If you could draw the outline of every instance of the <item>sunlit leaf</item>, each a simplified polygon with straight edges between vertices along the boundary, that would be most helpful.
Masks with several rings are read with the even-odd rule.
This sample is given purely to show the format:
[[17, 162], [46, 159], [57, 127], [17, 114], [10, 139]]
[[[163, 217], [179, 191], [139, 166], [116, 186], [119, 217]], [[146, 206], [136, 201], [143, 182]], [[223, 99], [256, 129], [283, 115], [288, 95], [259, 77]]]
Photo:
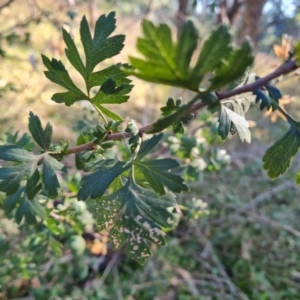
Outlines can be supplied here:
[[226, 60], [222, 60], [221, 64], [219, 66], [215, 71], [214, 76], [211, 80], [211, 84], [209, 88], [209, 92], [210, 91], [216, 90], [227, 85], [243, 76], [248, 68], [248, 67], [252, 65], [254, 60], [249, 42], [244, 42], [241, 47], [242, 48], [236, 49], [231, 51], [229, 56]]
[[83, 45], [86, 58], [86, 69], [88, 74], [92, 73], [92, 72], [96, 65], [106, 59], [114, 56], [118, 54], [122, 49], [124, 45], [123, 43], [125, 39], [125, 35], [118, 35], [111, 37], [109, 37], [116, 28], [116, 24], [115, 13], [111, 12], [106, 16], [102, 14], [97, 21], [95, 27], [94, 37], [90, 34], [89, 26], [86, 18], [84, 16], [80, 25], [80, 32], [81, 40]]

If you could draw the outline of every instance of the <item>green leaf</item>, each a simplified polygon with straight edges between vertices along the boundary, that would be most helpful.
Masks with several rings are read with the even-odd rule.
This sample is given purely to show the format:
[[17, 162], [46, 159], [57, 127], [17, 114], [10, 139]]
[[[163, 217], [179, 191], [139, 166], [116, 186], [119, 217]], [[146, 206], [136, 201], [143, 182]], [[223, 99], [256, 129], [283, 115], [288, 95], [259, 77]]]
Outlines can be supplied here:
[[40, 158], [36, 156], [30, 152], [24, 149], [23, 149], [16, 145], [12, 145], [6, 144], [8, 145], [1, 145], [0, 148], [0, 159], [7, 161], [24, 162], [28, 162], [28, 163], [38, 159]]
[[122, 180], [122, 176], [117, 176], [113, 181], [110, 186], [110, 187], [112, 190], [112, 192], [115, 192], [121, 189], [124, 185]]
[[50, 237], [49, 240], [49, 244], [53, 253], [57, 256], [61, 257], [63, 253], [63, 245], [58, 241], [52, 237]]
[[82, 95], [74, 93], [75, 92], [69, 91], [67, 92], [59, 93], [55, 93], [52, 97], [51, 99], [57, 103], [65, 103], [66, 106], [70, 106], [76, 102], [77, 101], [83, 100], [87, 100], [88, 98], [85, 96], [84, 98]]
[[98, 103], [94, 105], [105, 115], [111, 119], [115, 121], [123, 121], [123, 118], [119, 116], [119, 115], [108, 109], [104, 107]]
[[[168, 99], [165, 107], [160, 108], [163, 116], [167, 116], [173, 113], [178, 111], [182, 105], [181, 104], [181, 98], [180, 98], [176, 100], [176, 105], [174, 99], [171, 97], [168, 98]], [[188, 123], [192, 118], [195, 115], [191, 114], [190, 115], [186, 115], [184, 116], [178, 121], [173, 124], [173, 131], [175, 134], [178, 133], [184, 133], [184, 129], [183, 124], [188, 124]]]
[[218, 89], [229, 84], [230, 83], [238, 79], [244, 75], [249, 66], [253, 65], [254, 58], [253, 58], [250, 44], [248, 42], [244, 42], [241, 48], [232, 51], [227, 59], [222, 61], [220, 65], [216, 70], [214, 76], [211, 80], [211, 85], [208, 90], [209, 91], [217, 90]]
[[62, 29], [63, 34], [63, 38], [67, 46], [67, 50], [66, 48], [65, 51], [67, 57], [70, 62], [75, 68], [83, 77], [83, 78], [87, 79], [87, 74], [86, 69], [83, 63], [76, 46], [73, 39], [71, 37], [69, 33], [64, 29]]
[[4, 210], [6, 214], [9, 214], [15, 207], [21, 196], [25, 189], [22, 187], [23, 188], [19, 188], [16, 193], [12, 194], [12, 195], [5, 198], [4, 206]]
[[127, 164], [114, 160], [104, 160], [94, 164], [91, 168], [97, 170], [97, 171], [89, 175], [83, 177], [81, 187], [78, 194], [78, 200], [85, 200], [90, 197], [95, 198], [102, 196], [106, 190], [116, 177], [118, 176], [126, 170], [130, 168], [131, 164]]
[[37, 168], [35, 170], [32, 175], [28, 180], [26, 186], [26, 193], [29, 200], [32, 200], [35, 196], [41, 189], [42, 188], [42, 184], [40, 182], [40, 174]]
[[[42, 55], [43, 63], [49, 69], [45, 73], [46, 77], [52, 81], [66, 88], [67, 92], [58, 93], [54, 94], [51, 99], [58, 103], [64, 103], [69, 106], [80, 100], [88, 100], [103, 114], [114, 120], [122, 120], [122, 118], [110, 110], [103, 107], [103, 104], [119, 104], [127, 101], [129, 97], [128, 93], [131, 91], [132, 87], [129, 83], [131, 82], [126, 75], [121, 69], [129, 69], [129, 64], [117, 64], [109, 67], [103, 70], [92, 73], [97, 64], [108, 58], [110, 58], [118, 54], [123, 47], [124, 35], [110, 36], [116, 27], [115, 13], [113, 12], [106, 16], [102, 14], [96, 23], [94, 37], [92, 37], [87, 20], [84, 16], [80, 26], [80, 34], [86, 58], [84, 64], [73, 39], [67, 31], [63, 29], [63, 37], [67, 47], [65, 51], [68, 58], [71, 63], [84, 78], [87, 90], [87, 95], [80, 90], [74, 83], [70, 77], [68, 72], [62, 62], [55, 59], [50, 60], [46, 57]], [[90, 96], [90, 89], [96, 86], [101, 86], [91, 100]], [[94, 89], [91, 94], [94, 94]]]
[[[274, 86], [269, 82], [270, 83], [265, 84], [263, 88], [262, 87], [253, 91], [253, 93], [256, 97], [255, 101], [256, 103], [260, 102], [260, 110], [263, 110], [265, 107], [268, 111], [271, 107], [274, 112], [277, 108], [276, 104], [279, 104], [279, 100], [283, 97], [280, 91]], [[260, 79], [257, 75], [256, 80]]]
[[39, 117], [31, 112], [30, 111], [29, 118], [29, 123], [28, 127], [31, 134], [33, 138], [37, 143], [44, 151], [48, 151], [51, 143], [53, 130], [52, 131], [52, 127], [49, 122], [47, 124], [44, 130], [43, 129]]
[[34, 155], [26, 150], [22, 149], [17, 146], [13, 145], [4, 145], [0, 147], [0, 159], [8, 161], [13, 161], [22, 162], [22, 164], [17, 165], [13, 166], [0, 168], [0, 191], [5, 192], [7, 196], [15, 194], [20, 186], [22, 179], [31, 176], [36, 168], [39, 157]]
[[162, 111], [162, 115], [165, 116], [172, 114], [172, 113], [176, 112], [176, 107], [174, 99], [171, 97], [169, 97], [167, 101], [166, 106], [159, 109]]
[[92, 38], [86, 18], [84, 16], [80, 25], [80, 32], [81, 40], [83, 45], [86, 58], [86, 70], [88, 74], [92, 73], [92, 72], [96, 65], [106, 59], [114, 56], [120, 53], [124, 45], [123, 43], [125, 39], [125, 35], [118, 35], [111, 37], [109, 37], [116, 27], [115, 22], [116, 24], [115, 14], [113, 11], [106, 16], [102, 14], [96, 23], [94, 37]]
[[174, 134], [179, 133], [183, 134], [184, 132], [184, 128], [181, 121], [178, 122], [173, 124], [173, 130]]
[[10, 133], [12, 132], [7, 132], [6, 134], [5, 132], [6, 138], [6, 143], [9, 144], [14, 144], [24, 149], [31, 150], [35, 147], [35, 143], [33, 143], [30, 136], [26, 133], [24, 133], [18, 140], [18, 136], [19, 132], [17, 132], [14, 134]]
[[[93, 131], [93, 136], [97, 139], [93, 143], [100, 144], [104, 141], [107, 136], [108, 133], [104, 125], [100, 124], [98, 124]], [[78, 141], [77, 139], [77, 143], [78, 145]]]
[[170, 212], [168, 208], [176, 206], [176, 201], [172, 195], [164, 196], [159, 196], [150, 190], [138, 186], [132, 180], [128, 180], [127, 184], [117, 192], [109, 196], [97, 200], [96, 211], [98, 215], [98, 219], [97, 223], [99, 230], [107, 229], [111, 227], [110, 235], [113, 247], [115, 249], [120, 247], [126, 242], [126, 252], [129, 257], [136, 260], [140, 263], [144, 263], [151, 254], [150, 248], [146, 241], [150, 241], [159, 245], [164, 245], [166, 242], [164, 236], [163, 228], [172, 228], [174, 225], [174, 215]]
[[[28, 201], [33, 199], [37, 193], [41, 190], [40, 175], [37, 167], [38, 161], [43, 160], [43, 181], [45, 188], [48, 192], [48, 196], [54, 198], [58, 195], [57, 189], [60, 187], [54, 170], [59, 170], [66, 173], [66, 168], [60, 163], [49, 155], [45, 153], [45, 154], [36, 156], [29, 152], [14, 145], [4, 145], [0, 147], [0, 159], [3, 159], [7, 161], [15, 161], [21, 163], [21, 164], [0, 168], [0, 191], [6, 192], [7, 196], [14, 195], [19, 190], [22, 180], [27, 179], [25, 196]], [[40, 209], [35, 210], [36, 206], [32, 200], [31, 203], [31, 211], [39, 213]], [[11, 201], [18, 201], [13, 197]], [[27, 205], [25, 199], [23, 205]]]
[[[145, 60], [139, 59], [134, 57], [130, 57], [130, 62], [135, 70], [126, 70], [125, 72], [147, 81], [183, 87], [190, 88], [198, 90], [198, 87], [191, 87], [187, 73], [191, 67], [189, 66], [192, 54], [196, 47], [198, 33], [191, 21], [185, 23], [182, 28], [182, 32], [176, 45], [172, 40], [171, 29], [165, 24], [160, 24], [157, 28], [149, 20], [144, 20], [142, 26], [143, 28], [144, 38], [139, 38], [137, 44], [138, 50], [145, 56]], [[185, 55], [179, 58], [179, 56], [183, 54]]]
[[109, 79], [113, 80], [116, 84], [117, 85], [128, 84], [132, 81], [128, 79], [126, 74], [121, 70], [121, 66], [123, 68], [128, 68], [128, 64], [119, 64], [121, 63], [114, 65], [100, 71], [95, 72], [90, 75], [88, 81], [89, 88], [95, 87], [96, 86], [100, 86]]
[[81, 100], [88, 99], [88, 97], [74, 84], [62, 62], [55, 59], [54, 58], [50, 61], [46, 56], [42, 55], [42, 60], [45, 66], [47, 67], [48, 71], [44, 72], [47, 78], [51, 81], [58, 84], [77, 95], [79, 97], [80, 95], [81, 99]]
[[119, 104], [123, 103], [127, 101], [129, 97], [128, 93], [132, 90], [132, 85], [127, 84], [123, 84], [119, 86], [116, 86], [116, 82], [111, 79], [109, 79], [103, 83], [99, 90], [94, 97], [90, 100], [93, 105], [105, 115], [114, 120], [118, 121], [122, 121], [123, 119], [115, 113], [103, 107], [102, 104]]
[[14, 194], [19, 188], [22, 180], [25, 177], [29, 177], [32, 172], [32, 168], [36, 167], [36, 163], [32, 162], [34, 163], [23, 164], [11, 167], [8, 167], [0, 168], [0, 191], [5, 192], [7, 196]]
[[127, 84], [123, 84], [117, 87], [115, 81], [111, 79], [108, 79], [108, 80], [104, 82], [99, 90], [94, 97], [90, 100], [92, 104], [96, 105], [97, 107], [97, 104], [118, 104], [123, 103], [127, 101], [130, 95], [126, 95], [132, 90], [132, 85]]
[[143, 158], [155, 149], [155, 148], [161, 140], [163, 136], [162, 132], [161, 134], [155, 135], [153, 135], [150, 139], [143, 141], [139, 151], [137, 155], [136, 160], [140, 160]]
[[15, 218], [17, 223], [18, 223], [19, 225], [25, 216], [25, 221], [29, 224], [35, 225], [37, 223], [36, 216], [38, 216], [42, 218], [44, 217], [44, 211], [40, 204], [36, 201], [35, 200], [31, 201], [27, 199], [26, 195], [24, 194], [20, 204], [16, 212]]
[[169, 126], [179, 121], [184, 117], [188, 115], [194, 103], [198, 100], [199, 96], [198, 94], [196, 97], [195, 97], [189, 102], [186, 105], [182, 105], [177, 109], [176, 113], [167, 116], [163, 118], [162, 118], [154, 123], [151, 128], [147, 133], [156, 133], [160, 132]]
[[131, 153], [134, 153], [136, 149], [141, 143], [142, 141], [139, 133], [139, 129], [136, 123], [133, 119], [130, 119], [127, 124], [127, 126], [125, 130], [125, 132], [130, 133], [132, 136], [129, 138], [128, 143], [130, 146]]
[[50, 198], [56, 198], [58, 195], [58, 190], [60, 187], [57, 177], [54, 170], [58, 170], [62, 172], [67, 172], [65, 166], [49, 155], [44, 155], [43, 162], [43, 182]]
[[231, 39], [227, 26], [222, 25], [216, 30], [214, 30], [204, 44], [199, 55], [199, 57], [195, 66], [192, 73], [192, 78], [195, 82], [199, 84], [201, 82], [202, 78], [207, 72], [211, 72], [218, 68], [221, 64], [223, 59], [227, 59], [230, 55], [231, 49], [230, 45]]
[[[250, 143], [251, 139], [251, 134], [249, 129], [249, 125], [245, 118], [237, 114], [233, 111], [223, 105], [221, 105], [219, 117], [219, 123], [218, 132], [222, 139], [225, 139], [228, 135], [230, 131], [233, 133], [237, 131], [239, 137], [243, 142], [244, 140], [249, 143]], [[234, 126], [234, 128], [231, 127]]]
[[42, 219], [46, 218], [45, 217], [45, 211], [43, 206], [35, 199], [34, 199], [30, 201], [32, 210], [35, 215], [40, 217]]
[[[177, 71], [179, 71], [181, 75], [182, 73], [183, 78], [189, 76], [190, 70], [190, 64], [193, 53], [197, 46], [199, 35], [198, 37], [198, 32], [195, 27], [193, 23], [189, 20], [182, 26], [182, 28], [179, 35], [177, 47], [176, 46], [175, 61], [177, 62], [176, 67]], [[198, 83], [200, 82], [199, 80]]]
[[171, 173], [168, 171], [179, 166], [178, 162], [172, 159], [157, 159], [159, 160], [141, 161], [135, 160], [134, 165], [138, 167], [154, 191], [161, 195], [165, 195], [166, 193], [165, 187], [172, 191], [176, 193], [180, 193], [182, 191], [187, 191], [188, 189], [183, 180], [184, 179], [179, 176]]
[[144, 80], [157, 83], [166, 84], [189, 89], [198, 92], [201, 81], [208, 72], [214, 72], [211, 85], [206, 91], [211, 91], [220, 88], [237, 79], [243, 75], [248, 67], [253, 63], [253, 59], [251, 55], [251, 49], [248, 43], [244, 43], [240, 49], [235, 50], [230, 46], [231, 38], [228, 30], [224, 25], [214, 31], [204, 44], [196, 62], [195, 67], [191, 66], [191, 58], [197, 47], [198, 41], [198, 33], [191, 21], [187, 21], [183, 26], [177, 43], [172, 42], [171, 32], [170, 28], [165, 24], [161, 24], [156, 27], [152, 22], [144, 20], [143, 25], [144, 38], [138, 38], [137, 47], [144, 57], [144, 59], [130, 57], [130, 61], [133, 67], [133, 70], [125, 70], [125, 73], [132, 75]]
[[289, 122], [290, 124], [290, 128], [288, 132], [271, 147], [267, 150], [263, 158], [263, 166], [268, 172], [269, 178], [275, 178], [284, 173], [288, 168], [290, 166], [291, 160], [298, 150], [300, 146], [300, 124], [298, 123]]

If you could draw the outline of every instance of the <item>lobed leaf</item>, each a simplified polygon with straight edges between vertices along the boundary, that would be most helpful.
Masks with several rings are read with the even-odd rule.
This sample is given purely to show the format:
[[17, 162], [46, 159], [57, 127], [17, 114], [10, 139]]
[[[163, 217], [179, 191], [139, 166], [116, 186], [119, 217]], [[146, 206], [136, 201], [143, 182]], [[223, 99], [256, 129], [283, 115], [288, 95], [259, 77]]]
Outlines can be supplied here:
[[0, 159], [7, 161], [23, 162], [21, 164], [13, 166], [0, 168], [0, 191], [5, 192], [7, 196], [12, 195], [17, 192], [20, 186], [22, 180], [31, 176], [34, 172], [37, 167], [38, 159], [39, 161], [39, 156], [35, 156], [31, 153], [15, 145], [4, 145], [0, 147]]
[[[245, 118], [237, 114], [233, 111], [223, 105], [221, 105], [219, 117], [219, 123], [218, 132], [222, 139], [225, 139], [228, 135], [231, 130], [233, 134], [236, 130], [237, 132], [239, 137], [243, 142], [244, 140], [249, 143], [250, 143], [251, 139], [251, 134], [249, 129], [249, 125]], [[232, 128], [232, 125], [234, 125], [234, 128]]]
[[83, 77], [83, 78], [87, 80], [87, 72], [85, 67], [83, 63], [74, 41], [68, 32], [64, 29], [62, 29], [63, 34], [63, 38], [67, 46], [67, 47], [65, 50], [66, 55], [71, 64], [75, 67], [75, 68]]
[[58, 195], [58, 190], [60, 187], [55, 170], [58, 170], [66, 173], [67, 171], [65, 167], [65, 166], [49, 155], [48, 154], [43, 156], [43, 170], [42, 168], [43, 173], [43, 182], [46, 190], [47, 190], [49, 198], [56, 198]]
[[75, 85], [70, 77], [68, 72], [65, 68], [61, 61], [59, 61], [55, 59], [54, 58], [50, 61], [46, 56], [42, 55], [42, 60], [47, 69], [49, 70], [44, 72], [47, 78], [51, 81], [58, 84], [77, 95], [78, 97], [80, 96], [82, 101], [89, 98]]
[[164, 236], [163, 228], [169, 228], [174, 226], [174, 215], [167, 209], [176, 205], [174, 197], [170, 195], [166, 196], [159, 196], [150, 190], [138, 186], [132, 180], [128, 180], [127, 184], [117, 192], [109, 196], [98, 199], [97, 204], [96, 211], [98, 215], [98, 224], [99, 230], [112, 228], [110, 234], [113, 248], [119, 248], [126, 242], [126, 252], [129, 257], [134, 259], [143, 264], [151, 253], [150, 248], [146, 241], [150, 241], [155, 243], [161, 245], [166, 243]]
[[160, 159], [156, 160], [144, 161], [135, 160], [134, 165], [138, 167], [143, 174], [145, 178], [155, 192], [164, 196], [166, 193], [165, 187], [172, 191], [176, 193], [180, 193], [182, 191], [187, 191], [188, 189], [184, 183], [183, 178], [175, 174], [169, 173], [169, 170], [173, 169], [179, 166], [178, 162], [172, 159], [165, 158], [167, 159]]
[[[265, 107], [268, 111], [271, 107], [274, 112], [277, 108], [277, 105], [275, 104], [279, 104], [279, 100], [283, 97], [280, 91], [274, 86], [269, 82], [262, 88], [254, 90], [253, 93], [256, 97], [255, 101], [256, 103], [260, 102], [260, 110], [263, 110]], [[260, 78], [256, 76], [256, 80]]]
[[87, 98], [83, 98], [82, 95], [74, 93], [75, 92], [69, 91], [68, 92], [56, 93], [53, 95], [51, 99], [57, 103], [65, 103], [66, 106], [70, 106], [76, 102], [82, 100], [86, 99]]
[[108, 80], [104, 82], [99, 90], [94, 97], [90, 100], [92, 104], [96, 105], [100, 104], [119, 104], [127, 101], [130, 95], [126, 95], [131, 91], [133, 85], [126, 84], [118, 86], [116, 86], [116, 82], [112, 79], [108, 79]]
[[186, 104], [179, 107], [176, 112], [172, 114], [160, 119], [153, 124], [152, 125], [151, 129], [146, 132], [148, 133], [156, 133], [160, 132], [169, 126], [179, 121], [189, 113], [194, 103], [198, 100], [198, 95], [191, 100], [191, 101]]
[[215, 71], [214, 77], [211, 80], [211, 84], [208, 91], [213, 91], [225, 86], [234, 81], [242, 77], [245, 73], [248, 67], [252, 65], [254, 60], [249, 42], [244, 42], [240, 49], [233, 50], [230, 52], [230, 56], [225, 60], [223, 60], [219, 66]]
[[163, 136], [162, 132], [161, 134], [155, 135], [153, 135], [150, 139], [143, 141], [143, 142], [137, 155], [136, 160], [140, 160], [143, 158], [155, 149], [155, 148], [161, 140]]
[[28, 200], [25, 193], [22, 198], [21, 202], [16, 212], [15, 218], [17, 223], [20, 224], [23, 218], [25, 217], [26, 222], [30, 224], [34, 225], [37, 223], [36, 216], [38, 216], [43, 219], [45, 217], [45, 213], [43, 207], [35, 200]]
[[292, 159], [297, 152], [300, 146], [300, 128], [299, 124], [295, 124], [290, 121], [290, 128], [288, 132], [272, 146], [267, 150], [263, 158], [263, 166], [268, 172], [269, 178], [275, 178], [282, 174], [287, 170], [290, 165]]
[[31, 112], [30, 111], [29, 118], [29, 122], [28, 127], [31, 134], [33, 138], [36, 142], [44, 151], [48, 151], [51, 143], [53, 131], [52, 127], [49, 122], [47, 124], [44, 130], [43, 129], [39, 117]]
[[200, 53], [196, 64], [192, 72], [192, 79], [199, 84], [201, 81], [203, 76], [208, 72], [212, 72], [221, 65], [223, 59], [227, 59], [229, 56], [232, 49], [230, 48], [231, 37], [228, 30], [226, 26], [222, 25], [218, 29], [213, 31], [208, 39], [206, 40]]
[[86, 18], [84, 16], [80, 25], [80, 32], [81, 40], [83, 45], [86, 58], [86, 70], [88, 74], [92, 73], [96, 65], [106, 59], [114, 56], [120, 53], [124, 45], [123, 43], [125, 39], [125, 35], [118, 35], [111, 37], [109, 37], [116, 27], [115, 12], [110, 12], [107, 16], [103, 15], [97, 20], [95, 27], [94, 37], [92, 38]]
[[4, 210], [6, 214], [9, 214], [15, 207], [20, 198], [23, 193], [25, 189], [24, 187], [21, 187], [13, 194], [5, 198], [4, 205]]
[[129, 68], [128, 64], [122, 64], [118, 63], [120, 64], [113, 65], [100, 71], [95, 72], [91, 74], [90, 75], [88, 79], [88, 84], [89, 88], [91, 88], [96, 86], [100, 86], [109, 79], [113, 80], [116, 84], [117, 85], [128, 84], [132, 81], [128, 79], [126, 74], [120, 69], [123, 68]]
[[[176, 44], [172, 41], [171, 30], [166, 24], [161, 24], [155, 27], [153, 23], [145, 19], [142, 24], [144, 37], [138, 39], [137, 46], [138, 50], [145, 56], [145, 60], [139, 59], [134, 57], [130, 57], [130, 62], [135, 70], [125, 70], [126, 73], [148, 81], [166, 84], [183, 87], [190, 87], [190, 83], [187, 77], [192, 54], [196, 47], [198, 33], [191, 21], [185, 23], [182, 28], [182, 32], [179, 38], [179, 42]], [[179, 56], [185, 54], [178, 60]]]
[[[176, 68], [184, 78], [189, 76], [190, 72], [190, 67], [191, 59], [195, 49], [197, 48], [198, 41], [199, 35], [198, 37], [198, 32], [195, 27], [193, 23], [189, 20], [183, 25], [181, 30], [179, 36], [175, 54]], [[199, 79], [198, 84], [200, 81]]]
[[231, 46], [231, 37], [226, 26], [222, 26], [215, 30], [205, 42], [197, 59], [195, 66], [191, 66], [191, 59], [197, 47], [198, 41], [198, 33], [191, 21], [187, 21], [183, 26], [180, 34], [177, 43], [173, 42], [170, 29], [166, 24], [162, 24], [155, 26], [152, 22], [144, 20], [143, 25], [144, 38], [138, 38], [137, 47], [144, 59], [134, 57], [130, 57], [130, 61], [134, 69], [125, 71], [126, 73], [147, 81], [158, 83], [171, 85], [186, 88], [198, 92], [200, 84], [204, 77], [209, 72], [214, 72], [214, 77], [211, 79], [212, 83], [206, 92], [208, 92], [222, 87], [241, 77], [253, 62], [250, 45], [248, 43], [244, 43], [241, 48], [234, 50]]
[[[74, 41], [68, 32], [63, 29], [63, 37], [67, 47], [65, 51], [68, 59], [75, 68], [83, 77], [86, 84], [88, 95], [82, 92], [73, 82], [63, 64], [59, 61], [55, 59], [50, 60], [46, 57], [42, 55], [43, 63], [49, 69], [45, 73], [46, 77], [53, 82], [62, 86], [68, 90], [67, 92], [57, 93], [52, 96], [52, 100], [58, 103], [64, 103], [69, 106], [80, 100], [88, 100], [104, 114], [115, 120], [123, 120], [118, 115], [107, 109], [102, 106], [104, 104], [119, 104], [127, 101], [129, 97], [127, 94], [131, 91], [132, 87], [129, 83], [131, 82], [120, 68], [129, 68], [128, 64], [117, 64], [109, 67], [103, 70], [92, 73], [96, 65], [106, 59], [118, 54], [123, 47], [124, 35], [118, 35], [109, 37], [116, 27], [115, 13], [113, 12], [106, 16], [102, 14], [96, 23], [94, 37], [92, 37], [87, 20], [84, 16], [80, 26], [80, 34], [86, 58], [85, 65], [84, 65]], [[89, 95], [91, 88], [96, 86], [102, 86], [91, 100]]]
[[128, 164], [114, 160], [105, 160], [98, 162], [91, 167], [97, 171], [89, 175], [83, 177], [81, 187], [78, 194], [78, 200], [85, 200], [90, 197], [91, 198], [96, 198], [102, 196], [106, 190], [113, 181], [117, 177], [125, 171], [130, 168], [130, 164]]
[[42, 186], [42, 185], [40, 182], [40, 174], [37, 167], [31, 176], [27, 181], [26, 186], [26, 193], [29, 200], [30, 200], [34, 199], [35, 195], [41, 190]]
[[7, 161], [22, 162], [31, 162], [34, 160], [39, 159], [39, 158], [30, 152], [26, 150], [19, 147], [20, 146], [7, 144], [5, 145], [1, 145], [0, 148], [0, 159]]

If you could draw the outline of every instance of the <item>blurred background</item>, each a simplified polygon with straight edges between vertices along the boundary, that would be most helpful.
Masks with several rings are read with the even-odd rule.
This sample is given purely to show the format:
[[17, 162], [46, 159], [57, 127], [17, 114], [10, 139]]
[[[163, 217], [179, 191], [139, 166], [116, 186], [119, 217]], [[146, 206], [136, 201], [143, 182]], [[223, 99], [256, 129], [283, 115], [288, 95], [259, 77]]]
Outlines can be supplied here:
[[[109, 246], [109, 236], [96, 230], [96, 216], [92, 215], [93, 203], [76, 202], [75, 197], [81, 175], [73, 170], [63, 181], [64, 199], [52, 205], [60, 211], [59, 224], [47, 224], [47, 231], [42, 224], [36, 227], [23, 224], [19, 228], [0, 208], [0, 299], [72, 299], [183, 300], [244, 299], [263, 300], [300, 299], [300, 223], [299, 189], [295, 184], [295, 174], [300, 170], [299, 155], [295, 158], [289, 171], [278, 179], [270, 180], [262, 167], [261, 159], [266, 149], [288, 130], [288, 125], [277, 111], [271, 114], [259, 111], [258, 105], [253, 105], [247, 116], [251, 127], [252, 144], [241, 143], [235, 135], [224, 142], [217, 135], [217, 117], [204, 110], [199, 112], [188, 126], [184, 135], [174, 135], [169, 131], [157, 154], [161, 156], [173, 156], [180, 160], [182, 167], [181, 171], [191, 191], [179, 196], [178, 227], [167, 235], [168, 247], [152, 248], [153, 255], [143, 267], [128, 259], [122, 252], [113, 252]], [[86, 130], [99, 121], [87, 103], [81, 102], [69, 107], [53, 102], [51, 96], [60, 90], [58, 86], [49, 82], [44, 75], [45, 68], [42, 63], [41, 54], [62, 60], [78, 86], [83, 88], [83, 82], [67, 61], [64, 52], [65, 47], [61, 32], [62, 27], [66, 28], [73, 36], [80, 49], [79, 26], [81, 18], [85, 14], [92, 28], [100, 14], [116, 11], [117, 23], [116, 33], [126, 34], [125, 47], [119, 55], [103, 62], [101, 69], [113, 63], [128, 62], [128, 55], [138, 55], [135, 47], [137, 38], [141, 35], [141, 22], [145, 17], [157, 23], [164, 22], [173, 28], [174, 38], [186, 18], [194, 21], [200, 33], [200, 45], [219, 24], [227, 24], [232, 32], [234, 44], [238, 45], [246, 39], [251, 40], [255, 55], [254, 71], [259, 77], [271, 73], [287, 56], [294, 40], [300, 42], [300, 3], [296, 0], [115, 0], [0, 0], [0, 140], [5, 142], [14, 138], [12, 133], [19, 132], [19, 136], [27, 132], [28, 112], [32, 111], [39, 115], [44, 125], [48, 120], [54, 126], [54, 141], [68, 141], [74, 146], [79, 132]], [[159, 109], [170, 96], [188, 101], [191, 97], [189, 91], [143, 82], [132, 77], [134, 87], [129, 101], [115, 108], [124, 119], [134, 118], [140, 126], [149, 124], [160, 116]], [[298, 75], [294, 73], [277, 80], [277, 86], [284, 96], [280, 104], [296, 118], [300, 116], [300, 88]], [[60, 237], [50, 244], [48, 230]], [[65, 163], [74, 167], [74, 157], [67, 157]]]

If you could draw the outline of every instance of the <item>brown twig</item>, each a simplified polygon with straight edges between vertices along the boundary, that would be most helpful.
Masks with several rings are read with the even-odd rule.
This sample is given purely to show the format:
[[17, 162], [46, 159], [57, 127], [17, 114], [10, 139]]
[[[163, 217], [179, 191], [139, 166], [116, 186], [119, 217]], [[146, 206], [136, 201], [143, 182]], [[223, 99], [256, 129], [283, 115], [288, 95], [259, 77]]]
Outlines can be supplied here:
[[[286, 74], [290, 73], [299, 68], [295, 60], [289, 60], [277, 68], [275, 71], [264, 77], [259, 79], [252, 83], [243, 86], [236, 89], [217, 94], [219, 100], [223, 100], [234, 96], [248, 92], [251, 92], [256, 89], [261, 87], [272, 80]], [[92, 142], [90, 142], [79, 146], [72, 147], [68, 150], [68, 154], [76, 153], [86, 151], [92, 150], [97, 146]], [[124, 139], [131, 137], [131, 134], [126, 132], [121, 132], [119, 133], [110, 134], [106, 137], [105, 141], [119, 140]], [[207, 106], [208, 103], [199, 102], [192, 106], [192, 107], [188, 114], [193, 113]], [[152, 123], [140, 128], [140, 133], [147, 133], [152, 127], [154, 123]]]

